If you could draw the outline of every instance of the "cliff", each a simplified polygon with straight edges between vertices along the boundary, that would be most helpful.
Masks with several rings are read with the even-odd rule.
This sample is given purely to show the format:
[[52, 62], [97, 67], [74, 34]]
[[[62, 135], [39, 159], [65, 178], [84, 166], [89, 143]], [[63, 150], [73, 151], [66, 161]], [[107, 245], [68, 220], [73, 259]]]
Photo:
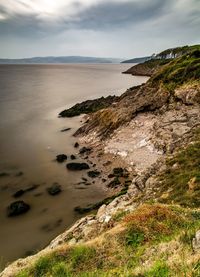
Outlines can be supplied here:
[[200, 276], [200, 154], [200, 50], [190, 48], [185, 54], [170, 60], [157, 68], [150, 79], [144, 84], [138, 87], [131, 88], [109, 106], [99, 110], [95, 107], [96, 112], [90, 112], [85, 116], [86, 123], [75, 134], [79, 139], [80, 144], [89, 145], [94, 151], [89, 156], [90, 160], [97, 159], [98, 163], [103, 163], [102, 170], [106, 171], [108, 167], [116, 161], [124, 166], [131, 179], [131, 183], [121, 183], [122, 176], [118, 174], [111, 177], [120, 182], [115, 185], [122, 189], [116, 196], [106, 200], [97, 211], [82, 218], [68, 230], [53, 240], [47, 248], [32, 256], [17, 261], [6, 268], [0, 275], [1, 277], [12, 276], [18, 277], [45, 276], [99, 276], [138, 276], [184, 276]]

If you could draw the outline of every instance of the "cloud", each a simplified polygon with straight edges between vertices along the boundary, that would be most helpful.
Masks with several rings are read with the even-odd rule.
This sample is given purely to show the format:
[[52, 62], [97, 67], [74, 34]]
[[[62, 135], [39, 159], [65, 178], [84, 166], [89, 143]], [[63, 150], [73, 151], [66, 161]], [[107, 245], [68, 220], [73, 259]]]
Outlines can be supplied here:
[[[37, 55], [45, 53], [52, 54], [56, 53], [59, 54], [83, 54], [88, 55], [91, 53], [108, 56], [113, 55], [122, 56], [146, 54], [149, 48], [149, 53], [171, 46], [196, 42], [198, 38], [200, 23], [200, 0], [109, 0], [33, 0], [1, 0], [0, 5], [0, 34], [1, 38], [0, 55], [9, 55], [9, 53], [16, 55]], [[7, 45], [12, 41], [12, 45]]]

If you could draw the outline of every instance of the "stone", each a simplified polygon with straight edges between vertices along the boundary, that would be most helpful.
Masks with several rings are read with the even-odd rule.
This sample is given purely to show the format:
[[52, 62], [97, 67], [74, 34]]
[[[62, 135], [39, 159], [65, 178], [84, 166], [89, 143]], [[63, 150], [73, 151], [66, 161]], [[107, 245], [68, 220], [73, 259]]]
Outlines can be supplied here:
[[25, 193], [25, 190], [21, 189], [19, 190], [12, 195], [14, 196], [12, 197], [17, 198], [21, 196]]
[[1, 172], [0, 175], [0, 177], [5, 177], [10, 176], [10, 174], [6, 172]]
[[119, 186], [121, 184], [117, 176], [116, 178], [115, 176], [114, 180], [111, 181], [107, 186], [111, 188], [115, 188]]
[[76, 156], [72, 154], [71, 156], [71, 160], [75, 160], [76, 158]]
[[71, 128], [64, 128], [66, 129], [62, 129], [61, 132], [65, 132], [71, 130]]
[[51, 187], [47, 188], [47, 192], [51, 195], [53, 196], [59, 194], [62, 190], [61, 191], [61, 187], [58, 183], [54, 183]]
[[124, 169], [119, 167], [120, 168], [115, 168], [113, 169], [113, 173], [114, 175], [119, 177], [123, 177]]
[[94, 171], [90, 171], [87, 173], [90, 178], [95, 178], [99, 176], [100, 174], [100, 172], [96, 170]]
[[7, 208], [7, 213], [8, 217], [12, 217], [20, 215], [27, 212], [30, 208], [30, 205], [21, 200], [22, 201], [16, 201], [10, 204]]
[[200, 230], [198, 230], [195, 235], [195, 238], [193, 238], [192, 243], [192, 244], [194, 251], [200, 251]]
[[89, 169], [89, 165], [86, 163], [80, 163], [70, 162], [72, 163], [68, 163], [66, 166], [68, 170], [77, 171], [81, 170], [85, 170]]
[[82, 147], [79, 152], [79, 154], [87, 154], [88, 155], [92, 150], [92, 148], [88, 147]]
[[21, 189], [15, 192], [13, 195], [14, 198], [17, 198], [21, 196], [27, 192], [33, 191], [34, 190], [40, 186], [35, 184], [33, 185], [32, 185], [29, 187], [25, 189]]
[[75, 148], [78, 148], [79, 147], [79, 143], [77, 141], [74, 145]]
[[63, 154], [60, 154], [56, 156], [56, 158], [57, 162], [61, 163], [65, 161], [66, 159], [67, 161], [67, 155]]

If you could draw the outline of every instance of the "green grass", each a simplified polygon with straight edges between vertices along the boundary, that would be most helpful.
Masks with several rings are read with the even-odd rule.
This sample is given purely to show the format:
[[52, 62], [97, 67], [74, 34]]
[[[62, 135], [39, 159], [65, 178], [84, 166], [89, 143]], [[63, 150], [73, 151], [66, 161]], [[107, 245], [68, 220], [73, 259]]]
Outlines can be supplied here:
[[161, 83], [163, 84], [166, 89], [173, 93], [174, 89], [179, 86], [185, 83], [194, 81], [200, 79], [200, 46], [197, 46], [195, 50], [192, 48], [184, 55], [178, 58], [174, 59], [165, 65], [161, 67], [161, 69], [155, 74], [152, 77], [149, 81], [152, 85], [157, 86]]
[[161, 261], [157, 261], [152, 268], [144, 273], [144, 277], [168, 277], [172, 274], [170, 274], [170, 269], [165, 262]]
[[[186, 207], [200, 207], [200, 135], [198, 129], [195, 138], [196, 141], [187, 146], [185, 149], [180, 151], [176, 156], [172, 158], [167, 161], [167, 168], [165, 172], [160, 176], [160, 181], [162, 182], [160, 194], [164, 193], [168, 191], [167, 197], [162, 198], [162, 197], [158, 200], [164, 203], [177, 203]], [[176, 168], [172, 167], [176, 164]]]
[[[115, 234], [108, 233], [100, 240], [89, 246], [84, 244], [70, 247], [63, 247], [50, 255], [44, 256], [38, 259], [33, 266], [24, 271], [20, 272], [16, 277], [39, 277], [43, 276], [48, 277], [111, 277], [115, 276], [119, 277], [130, 276], [159, 276], [163, 277], [168, 276], [173, 269], [168, 264], [163, 262], [165, 258], [167, 262], [168, 254], [159, 254], [155, 252], [153, 262], [150, 268], [144, 272], [144, 268], [141, 265], [145, 259], [152, 259], [152, 253], [148, 258], [148, 249], [152, 247], [159, 248], [159, 244], [172, 241], [174, 238], [178, 238], [180, 244], [188, 251], [192, 253], [191, 244], [192, 239], [196, 231], [200, 228], [199, 213], [197, 210], [191, 210], [175, 206], [168, 206], [160, 204], [144, 204], [131, 213], [124, 215], [120, 222], [125, 228]], [[183, 270], [194, 272], [199, 270], [199, 265], [195, 264]], [[134, 269], [141, 266], [141, 271], [143, 275], [134, 275]], [[181, 263], [178, 268], [182, 270], [183, 266]]]

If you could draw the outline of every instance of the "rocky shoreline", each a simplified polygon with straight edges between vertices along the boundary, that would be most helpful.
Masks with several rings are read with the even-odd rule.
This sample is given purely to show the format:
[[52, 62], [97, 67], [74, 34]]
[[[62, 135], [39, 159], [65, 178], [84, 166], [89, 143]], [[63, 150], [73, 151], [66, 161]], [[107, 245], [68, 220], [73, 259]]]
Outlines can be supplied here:
[[[116, 218], [123, 215], [131, 213], [143, 204], [149, 202], [188, 206], [195, 209], [199, 214], [199, 181], [194, 170], [193, 175], [188, 174], [183, 187], [178, 184], [171, 183], [172, 176], [179, 176], [179, 183], [183, 174], [180, 169], [185, 172], [191, 161], [185, 168], [181, 169], [193, 154], [196, 161], [199, 147], [200, 111], [200, 86], [195, 74], [192, 78], [190, 74], [184, 77], [184, 83], [180, 78], [170, 79], [172, 75], [177, 73], [177, 63], [182, 70], [182, 61], [180, 57], [176, 63], [169, 63], [170, 68], [164, 66], [163, 70], [159, 71], [157, 65], [152, 77], [147, 83], [130, 89], [117, 99], [106, 104], [104, 99], [102, 99], [104, 107], [99, 99], [92, 101], [92, 111], [87, 108], [84, 125], [74, 134], [77, 138], [77, 147], [80, 147], [79, 153], [85, 163], [78, 166], [80, 170], [87, 170], [88, 177], [102, 184], [107, 189], [110, 196], [101, 202], [83, 207], [75, 207], [76, 211], [82, 214], [97, 210], [95, 214], [87, 215], [79, 220], [68, 230], [53, 240], [46, 248], [35, 255], [16, 261], [5, 269], [0, 275], [2, 277], [14, 276], [19, 270], [32, 266], [39, 258], [55, 251], [59, 252], [80, 245], [93, 243], [98, 238], [101, 242], [103, 234], [108, 237], [110, 232], [122, 232], [126, 228], [124, 223], [119, 224]], [[196, 238], [192, 237], [194, 243], [192, 255], [195, 261], [200, 257], [195, 249], [199, 249], [200, 241], [197, 231]], [[67, 116], [79, 113], [84, 105], [79, 104], [64, 112]], [[182, 151], [188, 155], [186, 160], [183, 156]], [[74, 170], [75, 166], [71, 164], [69, 167]], [[146, 221], [143, 218], [140, 213], [139, 219]], [[87, 184], [88, 179], [82, 181]], [[176, 195], [178, 190], [180, 197]], [[159, 210], [162, 206], [156, 206]], [[161, 231], [163, 225], [159, 225]], [[95, 113], [93, 111], [95, 105]], [[151, 209], [149, 205], [147, 209]]]

